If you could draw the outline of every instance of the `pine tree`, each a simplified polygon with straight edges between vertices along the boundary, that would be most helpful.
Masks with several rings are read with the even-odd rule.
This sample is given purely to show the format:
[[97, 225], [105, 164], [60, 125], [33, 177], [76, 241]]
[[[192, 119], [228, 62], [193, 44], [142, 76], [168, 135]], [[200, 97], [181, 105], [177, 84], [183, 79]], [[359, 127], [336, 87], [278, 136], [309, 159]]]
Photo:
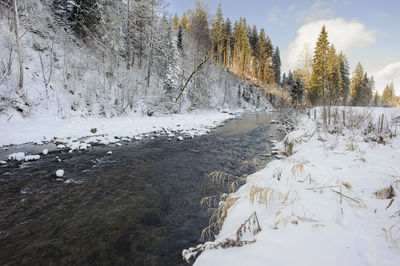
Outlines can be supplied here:
[[351, 79], [351, 104], [354, 106], [358, 106], [362, 105], [363, 101], [363, 97], [362, 92], [363, 94], [364, 72], [361, 63], [358, 63]]
[[322, 99], [323, 106], [327, 104], [326, 97], [327, 83], [328, 77], [327, 66], [329, 46], [328, 35], [325, 26], [323, 26], [318, 38], [315, 49], [314, 53], [313, 64], [313, 68], [311, 80], [310, 97], [311, 104], [314, 105], [318, 103], [319, 99]]
[[378, 92], [379, 91], [375, 91], [375, 92], [373, 100], [373, 104], [375, 107], [379, 107], [380, 105], [380, 100], [381, 102], [380, 97], [380, 96]]
[[341, 90], [342, 90], [341, 86], [342, 82], [341, 78], [340, 63], [338, 56], [336, 55], [336, 51], [334, 46], [332, 43], [331, 45], [328, 52], [327, 65], [327, 76], [328, 74], [327, 81], [327, 102], [329, 106], [336, 105], [340, 104], [340, 99], [339, 95]]
[[281, 80], [280, 82], [281, 76], [281, 63], [280, 56], [279, 47], [277, 46], [272, 56], [272, 69], [274, 70], [275, 74], [275, 80], [274, 80], [276, 84], [281, 84]]
[[292, 99], [292, 104], [298, 105], [301, 104], [304, 90], [304, 87], [302, 82], [300, 78], [298, 77], [296, 77], [293, 82], [290, 92], [290, 95]]
[[394, 88], [394, 86], [392, 82], [390, 85], [386, 85], [385, 89], [383, 91], [381, 98], [382, 104], [387, 107], [394, 107], [395, 105], [396, 98]]
[[73, 0], [73, 6], [70, 15], [69, 19], [71, 22], [72, 29], [80, 36], [84, 38], [85, 37], [91, 34], [95, 34], [98, 30], [98, 26], [101, 20], [102, 12], [102, 7], [100, 4], [99, 0]]
[[176, 12], [173, 17], [173, 20], [174, 30], [178, 30], [179, 26], [180, 25], [181, 25], [179, 18]]
[[213, 60], [219, 65], [221, 65], [222, 61], [223, 43], [224, 38], [223, 33], [224, 30], [223, 27], [224, 22], [223, 17], [221, 6], [221, 4], [219, 4], [217, 12], [211, 26], [211, 37], [212, 45], [211, 52]]
[[231, 52], [233, 43], [232, 38], [232, 28], [231, 21], [227, 18], [223, 26], [223, 37], [224, 41], [223, 48], [224, 46], [223, 53], [223, 58], [224, 64], [226, 68], [229, 68], [231, 64]]
[[182, 55], [183, 51], [183, 28], [181, 24], [179, 24], [177, 34], [177, 38], [176, 43], [177, 41], [177, 47]]
[[345, 55], [341, 52], [339, 55], [340, 68], [341, 78], [341, 84], [340, 88], [341, 88], [340, 94], [341, 104], [346, 105], [348, 101], [350, 90], [350, 79], [349, 64], [347, 59]]

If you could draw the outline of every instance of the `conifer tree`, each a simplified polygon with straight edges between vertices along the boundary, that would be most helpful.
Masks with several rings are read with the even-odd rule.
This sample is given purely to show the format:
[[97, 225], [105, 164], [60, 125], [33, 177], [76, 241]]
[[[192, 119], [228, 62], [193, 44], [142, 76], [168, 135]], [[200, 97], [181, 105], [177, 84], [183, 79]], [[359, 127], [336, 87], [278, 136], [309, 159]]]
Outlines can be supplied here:
[[381, 98], [382, 104], [387, 107], [394, 107], [395, 105], [396, 98], [394, 88], [394, 86], [392, 82], [390, 85], [386, 85], [385, 89], [383, 91]]
[[281, 84], [281, 80], [280, 82], [281, 76], [281, 63], [280, 56], [279, 47], [277, 46], [272, 56], [272, 69], [274, 70], [275, 74], [275, 78], [274, 80], [276, 84]]
[[361, 63], [358, 63], [351, 79], [351, 104], [355, 106], [363, 105], [362, 104], [363, 100], [361, 99], [363, 98], [362, 93], [363, 93], [364, 73]]
[[328, 77], [327, 66], [329, 46], [328, 36], [325, 25], [323, 26], [318, 38], [315, 49], [314, 53], [313, 64], [313, 68], [311, 80], [310, 96], [310, 100], [312, 105], [318, 103], [318, 99], [322, 99], [322, 103], [326, 106], [326, 94]]
[[328, 74], [327, 81], [327, 102], [329, 106], [336, 105], [340, 104], [340, 99], [339, 94], [342, 89], [341, 88], [342, 81], [341, 79], [340, 62], [333, 44], [331, 44], [331, 45], [328, 52], [327, 65], [327, 76]]
[[224, 64], [226, 68], [229, 68], [231, 64], [231, 52], [233, 43], [232, 38], [232, 27], [231, 22], [228, 17], [223, 25], [223, 37], [224, 41], [223, 48], [223, 58]]
[[214, 61], [220, 66], [222, 62], [223, 42], [224, 37], [223, 32], [224, 31], [223, 26], [224, 22], [223, 17], [221, 6], [221, 4], [219, 4], [217, 12], [211, 26], [211, 39], [212, 43], [211, 54]]
[[173, 22], [174, 30], [178, 30], [179, 24], [180, 26], [180, 21], [178, 16], [176, 12], [173, 17]]
[[347, 59], [345, 55], [341, 52], [338, 57], [339, 58], [340, 66], [341, 79], [341, 83], [340, 90], [341, 88], [340, 95], [341, 104], [346, 105], [348, 101], [350, 89], [350, 81], [349, 64]]
[[380, 96], [378, 92], [379, 91], [375, 91], [374, 97], [373, 99], [373, 103], [375, 107], [379, 107], [380, 105]]

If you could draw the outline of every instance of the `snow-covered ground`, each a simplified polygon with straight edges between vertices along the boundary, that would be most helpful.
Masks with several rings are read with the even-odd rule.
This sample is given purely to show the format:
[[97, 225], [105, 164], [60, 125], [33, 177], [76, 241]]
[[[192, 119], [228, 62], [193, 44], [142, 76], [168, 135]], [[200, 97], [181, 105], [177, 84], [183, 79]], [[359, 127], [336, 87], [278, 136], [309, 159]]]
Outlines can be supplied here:
[[47, 119], [43, 118], [33, 119], [16, 119], [8, 121], [6, 119], [0, 120], [0, 146], [10, 145], [12, 144], [16, 145], [31, 142], [39, 144], [57, 139], [58, 142], [68, 144], [67, 146], [73, 149], [79, 149], [82, 143], [77, 140], [84, 137], [90, 137], [84, 143], [97, 142], [101, 142], [105, 144], [118, 142], [117, 138], [125, 138], [125, 140], [140, 139], [144, 135], [150, 133], [157, 132], [169, 135], [173, 132], [178, 132], [183, 135], [190, 136], [205, 134], [211, 129], [220, 125], [226, 120], [233, 117], [233, 115], [216, 111], [209, 111], [207, 112], [167, 115], [158, 117], [150, 117], [139, 115], [133, 115], [124, 117], [104, 118], [94, 117], [63, 119]]
[[[225, 201], [220, 203], [220, 207], [228, 206], [228, 213], [221, 230], [214, 243], [207, 243], [203, 246], [206, 250], [197, 258], [195, 265], [400, 265], [400, 136], [393, 137], [394, 132], [400, 130], [400, 120], [397, 125], [389, 121], [394, 118], [400, 119], [400, 109], [376, 109], [353, 108], [345, 111], [347, 120], [345, 128], [342, 121], [342, 109], [335, 125], [327, 129], [312, 119], [303, 116], [296, 130], [287, 135], [285, 140], [277, 146], [292, 155], [282, 160], [273, 161], [264, 169], [248, 177], [247, 183]], [[379, 116], [385, 112], [383, 133], [377, 133]], [[253, 216], [249, 224], [245, 222], [255, 211], [262, 231], [258, 232], [256, 222]], [[192, 252], [185, 250], [183, 255], [189, 258]], [[393, 191], [388, 190], [377, 192], [382, 189], [392, 187]], [[393, 192], [395, 196], [381, 195], [387, 193]], [[243, 223], [246, 225], [238, 230]]]

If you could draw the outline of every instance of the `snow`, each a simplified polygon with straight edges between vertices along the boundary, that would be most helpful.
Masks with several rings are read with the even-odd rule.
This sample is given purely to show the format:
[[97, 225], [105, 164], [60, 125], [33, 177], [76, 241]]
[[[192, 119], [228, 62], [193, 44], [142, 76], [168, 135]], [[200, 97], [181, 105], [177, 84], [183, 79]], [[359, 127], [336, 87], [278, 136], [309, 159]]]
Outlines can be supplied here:
[[44, 149], [42, 153], [43, 155], [47, 155], [48, 153], [48, 149]]
[[184, 140], [182, 136], [179, 136], [177, 139], [177, 141], [183, 141]]
[[[327, 133], [331, 128], [325, 129], [315, 121], [303, 116], [296, 130], [288, 134], [283, 142], [277, 144], [280, 150], [285, 150], [285, 143], [293, 143], [293, 155], [281, 160], [272, 161], [266, 168], [248, 177], [246, 184], [229, 196], [239, 199], [228, 209], [228, 214], [214, 244], [223, 242], [227, 239], [236, 239], [236, 232], [240, 225], [256, 211], [262, 231], [252, 237], [256, 242], [239, 247], [220, 248], [207, 248], [197, 259], [194, 265], [399, 265], [400, 257], [400, 136], [390, 138], [390, 132], [381, 133], [385, 141], [385, 145], [372, 140], [377, 131], [370, 133], [366, 132], [366, 124], [377, 125], [379, 115], [385, 112], [385, 117], [395, 118], [400, 116], [400, 110], [379, 108], [369, 109], [355, 108], [350, 111], [353, 115], [370, 112], [359, 128], [336, 127], [339, 133]], [[392, 186], [396, 195], [393, 199], [378, 199], [373, 192]], [[388, 119], [387, 123], [392, 133], [399, 130], [400, 125], [391, 123]], [[186, 257], [190, 256], [191, 249], [183, 251]], [[258, 188], [261, 192], [253, 194]]]
[[39, 160], [40, 159], [40, 155], [28, 155], [24, 157], [24, 159], [26, 162], [31, 161]]
[[56, 171], [56, 176], [60, 178], [64, 176], [64, 170], [62, 169], [60, 169]]
[[19, 153], [14, 153], [9, 155], [8, 158], [10, 160], [20, 161], [24, 160], [25, 157], [25, 153], [23, 152], [17, 152]]
[[[80, 139], [91, 135], [90, 129], [96, 127], [103, 136], [98, 136], [90, 137], [88, 142], [97, 142], [107, 144], [119, 142], [114, 137], [124, 137], [123, 141], [132, 138], [139, 140], [143, 139], [140, 135], [148, 133], [167, 130], [171, 132], [179, 130], [184, 133], [196, 135], [202, 135], [208, 133], [210, 129], [218, 126], [228, 119], [233, 117], [232, 115], [213, 111], [203, 111], [205, 112], [168, 115], [157, 117], [150, 117], [139, 115], [134, 115], [123, 117], [106, 118], [96, 117], [88, 117], [84, 118], [78, 117], [66, 119], [58, 119], [42, 117], [25, 119], [12, 119], [8, 121], [0, 116], [0, 146], [15, 144], [15, 145], [32, 142], [37, 142], [45, 140], [50, 140], [57, 136], [58, 149], [63, 149], [68, 146], [73, 149], [84, 149], [88, 148], [77, 143], [73, 145], [66, 139]], [[65, 143], [61, 142], [64, 138]]]
[[108, 151], [106, 154], [108, 155], [112, 155], [112, 151]]

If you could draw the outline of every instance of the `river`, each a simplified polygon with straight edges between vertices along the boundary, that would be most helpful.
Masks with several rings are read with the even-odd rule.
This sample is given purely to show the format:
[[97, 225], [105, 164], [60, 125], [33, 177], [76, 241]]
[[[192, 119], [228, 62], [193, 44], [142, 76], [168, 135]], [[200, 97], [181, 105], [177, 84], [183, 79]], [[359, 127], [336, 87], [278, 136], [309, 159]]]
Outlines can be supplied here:
[[[222, 192], [220, 186], [211, 184], [204, 176], [214, 171], [220, 171], [239, 176], [252, 173], [269, 162], [273, 158], [259, 156], [266, 153], [271, 139], [279, 140], [283, 137], [276, 124], [270, 124], [273, 113], [254, 113], [240, 116], [208, 134], [179, 142], [175, 140], [169, 141], [167, 137], [147, 138], [139, 142], [131, 142], [124, 145], [94, 146], [88, 150], [71, 153], [54, 150], [36, 162], [12, 163], [0, 167], [0, 264], [23, 265], [186, 265], [181, 257], [182, 249], [198, 245], [201, 230], [208, 225], [209, 213], [200, 208], [199, 203], [202, 197]], [[0, 151], [0, 159], [3, 160], [5, 155], [20, 150], [28, 151], [43, 150], [43, 146], [23, 145]], [[65, 169], [65, 179], [72, 179], [71, 184], [55, 181], [54, 174], [57, 169]], [[257, 158], [258, 165], [243, 164]], [[112, 155], [107, 155], [107, 151], [112, 151]]]

